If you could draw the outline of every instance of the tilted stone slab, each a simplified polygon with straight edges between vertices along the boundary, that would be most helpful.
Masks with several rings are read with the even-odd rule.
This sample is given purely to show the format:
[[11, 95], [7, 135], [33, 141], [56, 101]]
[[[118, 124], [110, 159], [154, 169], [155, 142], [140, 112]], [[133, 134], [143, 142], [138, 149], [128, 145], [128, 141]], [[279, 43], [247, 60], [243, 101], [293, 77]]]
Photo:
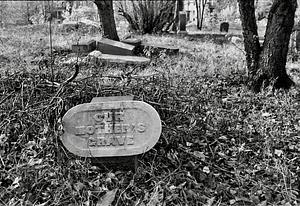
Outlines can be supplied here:
[[98, 50], [105, 54], [120, 55], [133, 55], [135, 46], [128, 44], [123, 43], [118, 41], [110, 40], [112, 39], [102, 38], [101, 40], [97, 41], [97, 50]]
[[141, 154], [151, 149], [157, 142], [161, 133], [161, 121], [159, 115], [153, 107], [146, 103], [139, 101], [121, 100], [123, 101], [118, 101], [94, 102], [78, 105], [70, 109], [63, 117], [63, 123], [64, 133], [62, 137], [62, 142], [67, 149], [74, 154], [83, 157], [106, 157], [129, 156]]
[[129, 44], [136, 47], [141, 45], [142, 41], [141, 39], [133, 38], [128, 38], [130, 39], [125, 39], [120, 42], [122, 42], [126, 44]]
[[125, 39], [121, 41], [124, 43], [129, 44], [135, 47], [133, 51], [134, 54], [138, 54], [143, 52], [141, 52], [142, 50], [142, 41], [141, 39], [133, 38], [128, 38], [130, 39]]

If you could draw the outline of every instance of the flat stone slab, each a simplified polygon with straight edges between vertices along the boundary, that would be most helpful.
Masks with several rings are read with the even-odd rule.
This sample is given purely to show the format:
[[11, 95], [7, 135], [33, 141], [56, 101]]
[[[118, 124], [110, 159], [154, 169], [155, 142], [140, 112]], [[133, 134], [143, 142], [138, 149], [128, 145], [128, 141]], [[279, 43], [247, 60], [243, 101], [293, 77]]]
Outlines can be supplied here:
[[96, 50], [96, 41], [94, 40], [90, 40], [88, 41], [84, 41], [77, 44], [73, 44], [72, 47], [72, 52], [77, 53], [87, 53], [93, 51], [95, 48]]
[[144, 153], [151, 149], [157, 142], [161, 133], [161, 121], [159, 116], [155, 109], [145, 102], [129, 100], [115, 101], [111, 101], [97, 102], [102, 99], [96, 99], [94, 102], [78, 105], [70, 109], [64, 116], [62, 121], [63, 123], [64, 133], [61, 138], [62, 142], [67, 149], [74, 154], [83, 157], [106, 157], [131, 156]]
[[133, 55], [135, 46], [121, 42], [105, 38], [100, 39], [102, 40], [97, 41], [97, 47], [96, 45], [97, 50], [98, 50], [105, 54], [119, 55], [123, 55], [128, 56]]
[[151, 50], [155, 53], [161, 52], [164, 51], [167, 55], [171, 55], [178, 54], [179, 52], [179, 48], [177, 47], [166, 45], [154, 44], [146, 43], [142, 43], [142, 46], [144, 50], [150, 49]]
[[137, 56], [126, 56], [120, 55], [102, 54], [95, 54], [93, 53], [92, 55], [88, 55], [90, 56], [94, 58], [95, 58], [101, 62], [114, 63], [129, 64], [142, 65], [149, 64], [150, 60], [149, 58]]

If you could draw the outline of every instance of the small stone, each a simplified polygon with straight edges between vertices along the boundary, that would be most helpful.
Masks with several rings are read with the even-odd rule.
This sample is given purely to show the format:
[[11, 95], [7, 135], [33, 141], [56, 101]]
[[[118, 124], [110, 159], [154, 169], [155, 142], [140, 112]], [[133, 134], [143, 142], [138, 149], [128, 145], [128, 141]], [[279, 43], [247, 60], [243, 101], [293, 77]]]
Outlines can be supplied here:
[[101, 57], [102, 53], [102, 52], [95, 50], [96, 51], [91, 51], [93, 52], [89, 53], [89, 56], [94, 57], [96, 58]]

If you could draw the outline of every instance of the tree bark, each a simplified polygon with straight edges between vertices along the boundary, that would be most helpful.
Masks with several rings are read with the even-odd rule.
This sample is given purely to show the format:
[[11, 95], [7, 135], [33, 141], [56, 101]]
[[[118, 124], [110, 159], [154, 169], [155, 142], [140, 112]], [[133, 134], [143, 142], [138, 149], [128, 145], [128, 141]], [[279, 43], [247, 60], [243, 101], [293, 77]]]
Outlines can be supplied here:
[[119, 41], [119, 38], [116, 30], [116, 26], [114, 17], [113, 4], [112, 0], [95, 0], [94, 2], [97, 6], [99, 14], [101, 25], [103, 32], [104, 37], [114, 40]]
[[259, 68], [257, 76], [254, 83], [256, 87], [260, 87], [265, 81], [267, 85], [273, 82], [275, 88], [283, 88], [288, 89], [293, 83], [291, 79], [287, 75], [285, 66], [286, 66], [289, 44], [290, 38], [294, 24], [295, 13], [297, 6], [297, 0], [275, 0], [271, 8], [268, 18], [267, 29], [266, 28], [265, 39], [263, 45], [263, 49], [260, 57]]
[[257, 25], [255, 17], [255, 7], [254, 0], [238, 0], [240, 15], [241, 20], [242, 24], [243, 34], [244, 40], [244, 44], [246, 55], [246, 59], [248, 71], [249, 78], [250, 80], [254, 78], [258, 69], [260, 52], [261, 52], [261, 49], [258, 36]]
[[257, 30], [257, 26], [255, 16], [254, 0], [238, 0], [241, 19], [242, 24], [247, 66], [249, 74], [249, 85], [252, 90], [256, 92], [260, 91], [262, 87], [271, 86], [275, 88], [289, 88], [293, 83], [288, 76], [285, 69], [287, 58], [289, 42], [290, 37], [294, 23], [294, 18], [297, 5], [297, 0], [276, 0], [274, 1], [269, 14], [265, 38], [263, 45], [260, 45]]

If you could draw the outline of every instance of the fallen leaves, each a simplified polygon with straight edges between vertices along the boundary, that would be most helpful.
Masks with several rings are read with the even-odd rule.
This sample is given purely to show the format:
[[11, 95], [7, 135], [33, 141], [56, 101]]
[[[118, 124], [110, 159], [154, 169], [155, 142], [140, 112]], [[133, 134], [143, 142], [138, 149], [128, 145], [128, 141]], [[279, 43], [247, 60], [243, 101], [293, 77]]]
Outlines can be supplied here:
[[[50, 78], [47, 70], [18, 73], [0, 79], [2, 97], [0, 107], [1, 112], [0, 157], [1, 172], [0, 177], [0, 204], [18, 205], [22, 202], [34, 205], [105, 205], [204, 205], [208, 206], [219, 205], [299, 205], [300, 138], [299, 109], [299, 90], [295, 89], [288, 92], [281, 92], [253, 94], [246, 89], [243, 74], [235, 73], [206, 75], [198, 72], [209, 68], [206, 63], [208, 55], [200, 52], [191, 56], [179, 54], [175, 59], [165, 56], [152, 62], [149, 68], [137, 68], [137, 75], [154, 71], [158, 74], [123, 82], [118, 78], [102, 77], [115, 72], [122, 75], [127, 68], [111, 67], [104, 65], [92, 65], [95, 69], [82, 66], [79, 81], [75, 79], [72, 85], [67, 85], [61, 93], [53, 99], [57, 88], [39, 87], [40, 83]], [[160, 114], [163, 125], [163, 132], [159, 142], [154, 149], [140, 157], [138, 170], [133, 172], [98, 167], [90, 164], [89, 160], [74, 157], [61, 146], [59, 138], [62, 132], [61, 117], [68, 109], [75, 105], [88, 102], [95, 96], [129, 95], [135, 95], [136, 99], [151, 103]], [[69, 56], [58, 56], [54, 59], [57, 63], [55, 81], [62, 82], [68, 75], [68, 69], [63, 64]], [[221, 59], [220, 52], [227, 52], [218, 47], [218, 59]], [[227, 59], [223, 59], [227, 65], [235, 64]], [[206, 43], [197, 42], [200, 46]]]
[[101, 199], [101, 200], [98, 201], [96, 205], [97, 206], [110, 206], [114, 205], [112, 204], [115, 199], [117, 191], [119, 190], [115, 189], [114, 190], [108, 191], [107, 191]]

